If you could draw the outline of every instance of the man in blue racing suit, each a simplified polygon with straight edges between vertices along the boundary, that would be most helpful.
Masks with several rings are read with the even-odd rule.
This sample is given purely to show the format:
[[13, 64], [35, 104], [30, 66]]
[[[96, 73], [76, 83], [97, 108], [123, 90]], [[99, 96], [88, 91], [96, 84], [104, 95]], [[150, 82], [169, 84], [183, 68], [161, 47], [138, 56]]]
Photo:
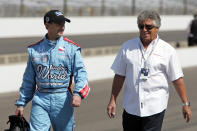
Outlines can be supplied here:
[[[29, 55], [26, 69], [23, 77], [23, 81], [22, 85], [20, 89], [20, 97], [16, 103], [17, 108], [15, 114], [22, 116], [24, 108], [29, 101], [32, 100], [32, 106], [30, 118], [30, 131], [49, 131], [51, 124], [55, 131], [72, 131], [74, 126], [73, 107], [79, 107], [81, 103], [81, 99], [85, 98], [88, 94], [90, 90], [87, 79], [87, 73], [84, 67], [83, 61], [81, 55], [81, 49], [79, 45], [62, 36], [65, 28], [65, 21], [70, 23], [70, 20], [64, 17], [63, 13], [57, 10], [51, 10], [45, 14], [44, 19], [44, 23], [46, 28], [48, 32], [42, 40], [35, 44], [28, 46], [28, 53]], [[72, 92], [70, 87], [72, 82], [72, 76], [74, 77], [75, 87]]]

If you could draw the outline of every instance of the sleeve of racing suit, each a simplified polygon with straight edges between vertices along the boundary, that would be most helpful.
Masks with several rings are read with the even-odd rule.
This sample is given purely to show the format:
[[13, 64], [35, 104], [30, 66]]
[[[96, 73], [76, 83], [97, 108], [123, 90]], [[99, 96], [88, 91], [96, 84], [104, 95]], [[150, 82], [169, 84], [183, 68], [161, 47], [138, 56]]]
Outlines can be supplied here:
[[20, 98], [17, 100], [16, 105], [19, 106], [26, 106], [27, 103], [31, 100], [36, 89], [35, 71], [34, 70], [31, 59], [30, 54], [31, 53], [28, 48], [29, 55], [28, 59], [27, 64], [24, 75], [23, 74], [23, 79], [22, 86], [20, 88]]
[[75, 88], [73, 92], [73, 94], [80, 95], [82, 99], [87, 97], [90, 91], [90, 87], [89, 89], [88, 83], [87, 72], [86, 72], [84, 64], [82, 58], [81, 54], [81, 50], [79, 47], [75, 52], [74, 56], [73, 69], [74, 80], [75, 84]]

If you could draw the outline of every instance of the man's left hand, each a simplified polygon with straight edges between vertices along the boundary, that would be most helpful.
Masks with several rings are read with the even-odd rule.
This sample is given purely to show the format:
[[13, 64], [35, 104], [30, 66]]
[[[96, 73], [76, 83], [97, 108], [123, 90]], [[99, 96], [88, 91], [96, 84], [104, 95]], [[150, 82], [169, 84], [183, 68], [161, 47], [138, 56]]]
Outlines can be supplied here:
[[75, 107], [79, 107], [81, 103], [81, 97], [77, 95], [73, 95], [72, 102], [72, 106]]
[[191, 117], [191, 111], [189, 106], [183, 106], [182, 113], [183, 111], [183, 116], [187, 123], [190, 121]]

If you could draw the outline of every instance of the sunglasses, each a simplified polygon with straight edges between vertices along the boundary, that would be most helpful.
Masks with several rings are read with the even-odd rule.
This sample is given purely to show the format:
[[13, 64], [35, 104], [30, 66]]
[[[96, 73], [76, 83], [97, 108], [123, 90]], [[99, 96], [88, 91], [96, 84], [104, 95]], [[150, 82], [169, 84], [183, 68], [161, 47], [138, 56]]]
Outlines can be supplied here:
[[144, 27], [148, 30], [150, 30], [154, 28], [156, 26], [152, 25], [150, 25], [144, 24], [146, 25], [140, 24], [139, 23], [138, 27], [140, 30], [144, 29]]

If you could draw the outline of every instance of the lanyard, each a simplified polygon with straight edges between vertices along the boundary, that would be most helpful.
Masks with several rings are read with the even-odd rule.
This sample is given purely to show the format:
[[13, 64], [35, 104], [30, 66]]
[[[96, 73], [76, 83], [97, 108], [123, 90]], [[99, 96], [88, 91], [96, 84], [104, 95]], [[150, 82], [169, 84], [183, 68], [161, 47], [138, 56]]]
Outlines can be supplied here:
[[144, 60], [144, 67], [147, 68], [149, 68], [147, 66], [147, 62], [149, 58], [152, 54], [158, 42], [159, 38], [157, 36], [156, 40], [152, 41], [155, 42], [151, 45], [153, 45], [152, 48], [152, 49], [147, 58], [146, 60], [145, 55], [143, 51], [142, 47], [140, 43], [139, 44], [140, 51], [142, 55], [142, 59]]

